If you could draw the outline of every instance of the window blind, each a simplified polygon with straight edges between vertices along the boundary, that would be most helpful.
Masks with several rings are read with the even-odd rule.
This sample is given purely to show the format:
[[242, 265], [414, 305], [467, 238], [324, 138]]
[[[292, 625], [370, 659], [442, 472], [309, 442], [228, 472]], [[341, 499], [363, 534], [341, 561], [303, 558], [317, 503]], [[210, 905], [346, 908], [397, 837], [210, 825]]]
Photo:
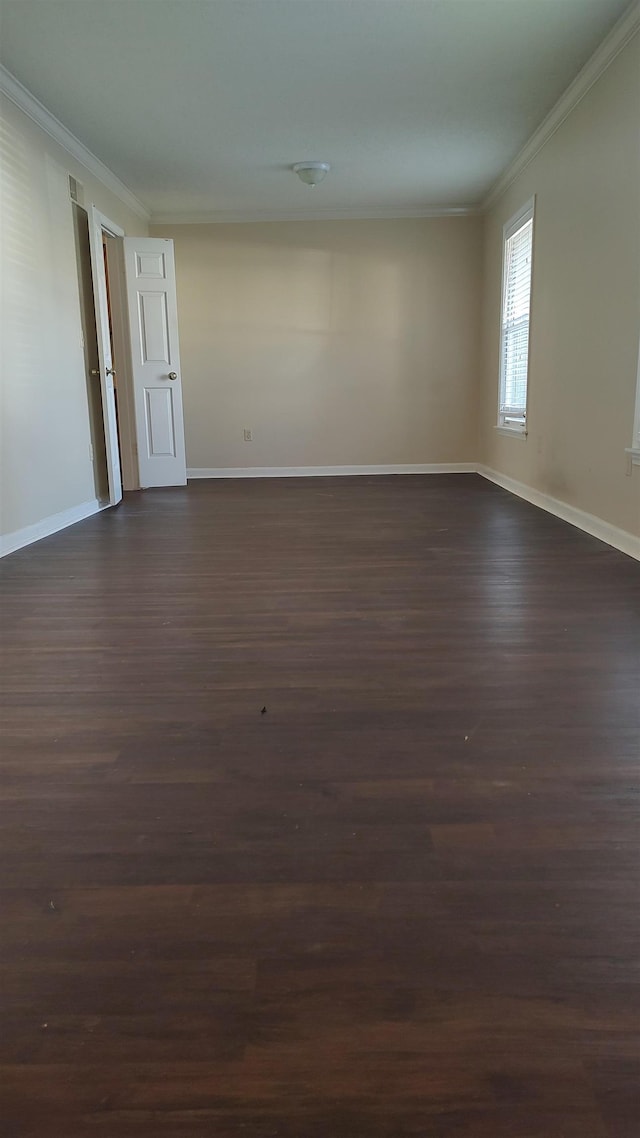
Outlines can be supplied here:
[[502, 314], [500, 416], [502, 421], [512, 418], [523, 422], [526, 412], [532, 253], [533, 218], [529, 216], [505, 242], [504, 255], [504, 288]]

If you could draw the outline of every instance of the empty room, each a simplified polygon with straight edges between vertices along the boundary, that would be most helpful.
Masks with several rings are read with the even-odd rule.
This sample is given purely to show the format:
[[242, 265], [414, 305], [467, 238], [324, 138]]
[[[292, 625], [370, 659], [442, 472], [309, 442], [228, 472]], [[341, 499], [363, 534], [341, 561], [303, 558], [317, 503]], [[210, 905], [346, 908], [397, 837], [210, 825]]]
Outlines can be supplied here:
[[626, 0], [0, 0], [2, 273], [0, 609], [0, 1134], [11, 1138], [639, 1138], [640, 1100], [640, 3]]

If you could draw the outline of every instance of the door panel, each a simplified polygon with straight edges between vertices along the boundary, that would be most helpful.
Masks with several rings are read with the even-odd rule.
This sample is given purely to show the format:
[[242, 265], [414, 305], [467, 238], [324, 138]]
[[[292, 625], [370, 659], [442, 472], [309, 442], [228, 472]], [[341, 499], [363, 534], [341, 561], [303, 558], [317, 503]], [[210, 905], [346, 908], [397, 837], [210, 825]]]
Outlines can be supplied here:
[[177, 485], [186, 485], [186, 465], [178, 336], [173, 241], [159, 238], [124, 238], [125, 272], [130, 322], [132, 333], [132, 368], [136, 418], [140, 483], [142, 487]]
[[148, 448], [149, 454], [155, 457], [176, 457], [175, 423], [173, 405], [173, 391], [167, 388], [157, 389], [147, 388], [145, 392], [146, 402], [146, 420], [148, 439]]
[[139, 310], [140, 352], [143, 363], [161, 362], [170, 365], [170, 352], [168, 340], [168, 319], [166, 299], [166, 295], [162, 293], [138, 292]]

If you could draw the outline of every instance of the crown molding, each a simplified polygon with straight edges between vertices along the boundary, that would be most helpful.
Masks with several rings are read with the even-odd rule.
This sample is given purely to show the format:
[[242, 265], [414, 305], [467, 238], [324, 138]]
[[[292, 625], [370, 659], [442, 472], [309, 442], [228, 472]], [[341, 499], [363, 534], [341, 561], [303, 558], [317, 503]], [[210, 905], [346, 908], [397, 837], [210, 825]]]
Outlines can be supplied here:
[[90, 173], [95, 177], [133, 212], [147, 222], [150, 218], [150, 212], [147, 208], [128, 187], [78, 139], [4, 67], [0, 64], [0, 92], [11, 101], [30, 118]]
[[635, 0], [631, 7], [621, 18], [578, 74], [546, 117], [532, 135], [523, 148], [494, 184], [489, 193], [482, 203], [482, 211], [490, 208], [540, 151], [633, 37], [640, 28], [640, 0]]
[[293, 211], [227, 211], [223, 210], [204, 212], [170, 212], [151, 214], [150, 225], [189, 225], [266, 222], [358, 220], [459, 217], [480, 214], [480, 209], [476, 206], [463, 207], [419, 208], [408, 209], [388, 207], [368, 210], [363, 208]]
[[129, 188], [4, 67], [0, 64], [0, 91], [138, 216], [154, 225], [224, 224], [229, 223], [352, 220], [460, 217], [481, 214], [492, 206], [535, 157], [637, 32], [640, 28], [640, 0], [635, 0], [585, 65], [510, 165], [505, 169], [481, 204], [458, 207], [402, 208], [389, 207], [369, 209], [352, 208], [296, 211], [254, 211], [162, 212], [153, 214]]

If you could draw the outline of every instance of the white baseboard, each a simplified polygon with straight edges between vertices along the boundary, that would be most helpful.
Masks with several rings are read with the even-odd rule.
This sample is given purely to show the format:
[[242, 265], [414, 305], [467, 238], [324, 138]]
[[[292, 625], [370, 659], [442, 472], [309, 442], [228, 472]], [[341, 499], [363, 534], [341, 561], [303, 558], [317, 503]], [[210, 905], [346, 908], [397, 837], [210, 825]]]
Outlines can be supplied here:
[[[226, 478], [316, 477], [360, 475], [476, 473], [510, 492], [640, 561], [640, 538], [597, 517], [552, 497], [488, 467], [472, 463], [451, 464], [413, 464], [370, 466], [258, 468], [195, 468], [187, 471], [189, 479]], [[34, 524], [0, 537], [0, 558], [43, 538], [51, 535], [100, 511], [103, 507], [94, 499], [48, 517]]]
[[98, 500], [94, 499], [72, 508], [47, 517], [38, 522], [13, 532], [0, 536], [0, 557], [3, 557], [41, 539], [51, 535], [100, 511], [102, 507]]
[[636, 559], [640, 561], [640, 538], [597, 517], [550, 496], [490, 468], [479, 465], [476, 470], [481, 476], [535, 505]]
[[440, 463], [434, 464], [357, 465], [347, 466], [260, 467], [236, 468], [191, 468], [187, 470], [187, 479], [256, 478], [353, 476], [364, 475], [425, 474], [475, 473], [477, 469], [476, 463]]

